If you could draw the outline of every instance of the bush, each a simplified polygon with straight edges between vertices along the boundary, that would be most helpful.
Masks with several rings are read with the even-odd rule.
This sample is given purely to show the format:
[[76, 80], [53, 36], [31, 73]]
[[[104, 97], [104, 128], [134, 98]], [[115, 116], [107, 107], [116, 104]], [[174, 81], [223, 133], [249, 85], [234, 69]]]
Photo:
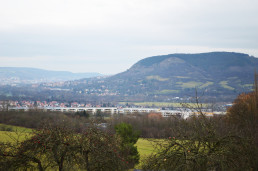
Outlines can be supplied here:
[[47, 169], [70, 170], [78, 170], [82, 169], [91, 170], [126, 170], [128, 167], [128, 162], [120, 148], [120, 142], [112, 135], [97, 128], [93, 125], [84, 130], [83, 133], [78, 133], [71, 127], [72, 123], [62, 122], [57, 123], [50, 123], [46, 124], [40, 129], [34, 132], [33, 135], [22, 142], [16, 141], [16, 144], [12, 143], [0, 143], [0, 170], [8, 169], [18, 170], [27, 169], [37, 169], [42, 171]]
[[[169, 137], [155, 146], [155, 150], [157, 153], [153, 154], [146, 158], [143, 162], [143, 169], [148, 170], [233, 170], [250, 168], [245, 163], [244, 157], [238, 157], [244, 155], [245, 151], [238, 148], [245, 145], [246, 143], [245, 139], [235, 135], [231, 134], [222, 135], [214, 129], [216, 122], [213, 120], [202, 115], [202, 116], [192, 118], [191, 122], [187, 121], [181, 121], [181, 128], [188, 128], [186, 129], [178, 129], [178, 137]], [[190, 129], [192, 134], [188, 134], [188, 133], [184, 131]]]

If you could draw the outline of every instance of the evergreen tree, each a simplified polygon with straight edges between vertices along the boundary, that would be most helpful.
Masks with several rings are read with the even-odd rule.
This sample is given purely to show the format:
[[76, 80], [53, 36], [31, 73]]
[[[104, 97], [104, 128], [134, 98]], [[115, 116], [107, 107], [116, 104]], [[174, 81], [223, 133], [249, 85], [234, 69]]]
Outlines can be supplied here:
[[139, 163], [139, 153], [136, 146], [134, 145], [136, 144], [140, 134], [139, 133], [138, 131], [133, 130], [132, 125], [125, 123], [121, 123], [117, 125], [116, 124], [115, 128], [117, 136], [119, 136], [121, 140], [121, 150], [125, 153], [127, 154], [127, 161], [129, 162], [129, 166], [133, 169], [134, 165]]

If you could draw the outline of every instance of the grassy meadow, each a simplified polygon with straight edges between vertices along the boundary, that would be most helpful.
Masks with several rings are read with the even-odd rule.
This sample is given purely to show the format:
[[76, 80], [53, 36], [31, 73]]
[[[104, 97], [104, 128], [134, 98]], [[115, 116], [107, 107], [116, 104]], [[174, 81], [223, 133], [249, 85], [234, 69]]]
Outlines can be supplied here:
[[33, 131], [32, 129], [16, 126], [1, 124], [0, 125], [0, 142], [12, 142], [17, 140], [21, 141], [25, 140], [29, 135], [30, 137], [31, 132]]
[[139, 138], [136, 144], [138, 151], [139, 152], [141, 157], [142, 157], [152, 154], [154, 151], [154, 145], [152, 141], [150, 141], [147, 139], [140, 138], [140, 140]]
[[21, 132], [30, 133], [34, 130], [28, 128], [17, 126], [2, 124], [0, 124], [0, 131], [4, 131], [7, 130], [5, 131], [16, 132]]
[[13, 142], [17, 140], [22, 141], [26, 139], [26, 138], [30, 136], [30, 133], [18, 132], [2, 131], [0, 131], [0, 142]]

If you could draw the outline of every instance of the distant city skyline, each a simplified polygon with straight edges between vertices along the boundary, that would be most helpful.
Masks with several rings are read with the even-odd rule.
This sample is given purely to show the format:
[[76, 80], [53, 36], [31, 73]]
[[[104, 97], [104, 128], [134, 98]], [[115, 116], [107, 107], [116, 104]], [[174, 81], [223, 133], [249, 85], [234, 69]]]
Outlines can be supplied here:
[[127, 70], [136, 62], [146, 57], [176, 53], [199, 53], [217, 51], [239, 52], [248, 54], [252, 56], [258, 57], [258, 21], [255, 16], [258, 16], [258, 0], [229, 0], [225, 1], [221, 0], [198, 0], [194, 1], [188, 0], [111, 0], [107, 1], [101, 0], [88, 1], [84, 0], [13, 0], [5, 1], [1, 0], [0, 5], [0, 67], [31, 67], [49, 70], [79, 72], [96, 72], [107, 75], [115, 74]]

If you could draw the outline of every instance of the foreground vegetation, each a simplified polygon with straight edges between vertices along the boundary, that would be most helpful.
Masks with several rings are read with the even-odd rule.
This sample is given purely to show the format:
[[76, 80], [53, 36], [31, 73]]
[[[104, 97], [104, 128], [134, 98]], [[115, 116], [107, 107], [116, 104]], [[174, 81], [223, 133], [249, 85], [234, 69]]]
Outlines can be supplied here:
[[[13, 129], [12, 131], [0, 131], [0, 142], [5, 143], [12, 143], [17, 144], [17, 141], [22, 142], [24, 141], [33, 135], [33, 131], [30, 129], [28, 129], [28, 132], [24, 132], [24, 129], [27, 130], [26, 128], [20, 129], [15, 129], [18, 128], [23, 128], [21, 127], [12, 126], [8, 125], [4, 125], [10, 127], [14, 128]], [[137, 142], [135, 148], [136, 146], [139, 152], [139, 157], [142, 159], [146, 157], [154, 152], [154, 147], [156, 142], [160, 140], [156, 139], [157, 141], [152, 140], [154, 139], [147, 139], [140, 138]], [[141, 163], [139, 163], [139, 165], [135, 167], [137, 168], [141, 168]]]
[[258, 164], [258, 83], [256, 79], [254, 92], [239, 95], [237, 99], [234, 101], [234, 105], [230, 108], [228, 110], [227, 116], [219, 118], [208, 118], [203, 115], [200, 108], [196, 110], [200, 115], [197, 117], [192, 117], [190, 122], [188, 121], [181, 121], [179, 127], [178, 127], [176, 136], [170, 137], [162, 142], [155, 146], [156, 153], [147, 156], [143, 162], [142, 168], [145, 170], [258, 170], [257, 162]]
[[77, 132], [71, 124], [73, 124], [64, 120], [53, 123], [51, 122], [45, 123], [43, 127], [31, 133], [23, 133], [21, 138], [17, 132], [11, 132], [16, 134], [5, 134], [10, 137], [9, 141], [1, 142], [0, 145], [0, 170], [36, 169], [41, 171], [46, 170], [105, 170], [126, 170], [133, 167], [137, 164], [139, 159], [137, 149], [133, 146], [135, 141], [137, 141], [137, 135], [129, 136], [134, 140], [133, 142], [126, 137], [122, 136], [128, 134], [130, 132], [130, 128], [125, 130], [124, 128], [128, 124], [117, 125], [117, 134], [113, 135], [94, 126], [94, 124], [90, 125], [86, 129], [81, 132]]

